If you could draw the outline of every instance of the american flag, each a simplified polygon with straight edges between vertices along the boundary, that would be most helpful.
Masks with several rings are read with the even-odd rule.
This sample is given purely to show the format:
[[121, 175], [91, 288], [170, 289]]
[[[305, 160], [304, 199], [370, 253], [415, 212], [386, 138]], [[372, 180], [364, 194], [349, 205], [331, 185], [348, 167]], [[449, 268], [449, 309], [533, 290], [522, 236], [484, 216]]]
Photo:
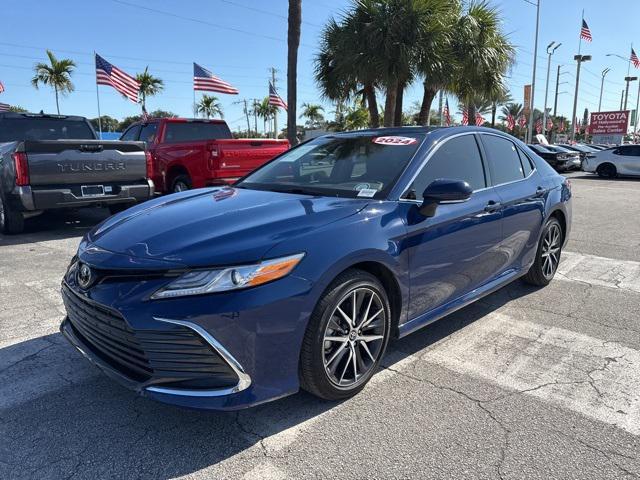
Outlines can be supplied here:
[[288, 108], [286, 103], [278, 94], [275, 88], [271, 82], [269, 82], [269, 104], [272, 105], [282, 108], [286, 110]]
[[582, 26], [580, 32], [580, 38], [590, 42], [592, 41], [592, 36], [589, 28], [585, 20], [583, 18], [582, 22]]
[[632, 62], [635, 68], [640, 68], [640, 60], [636, 54], [633, 48], [632, 47], [631, 52], [630, 61]]
[[520, 115], [519, 120], [518, 118], [518, 123], [521, 128], [524, 128], [527, 124], [527, 120], [525, 116], [524, 115]]
[[542, 126], [543, 124], [542, 119], [539, 118], [535, 123], [535, 128], [537, 133], [540, 134], [542, 131]]
[[559, 133], [563, 133], [565, 130], [565, 121], [563, 120], [561, 120], [558, 127], [558, 131]]
[[477, 126], [481, 126], [484, 124], [485, 120], [482, 115], [479, 111], [476, 111], [475, 118], [475, 123]]
[[515, 128], [515, 120], [512, 114], [508, 114], [507, 119], [507, 128], [510, 132], [511, 131]]
[[580, 127], [577, 116], [576, 118], [575, 116], [575, 123], [574, 121], [575, 128], [574, 126], [575, 133], [580, 133]]
[[11, 106], [9, 104], [1, 103], [0, 104], [0, 112], [7, 112], [9, 111]]
[[462, 110], [462, 119], [461, 124], [466, 126], [467, 125], [469, 124], [469, 120], [467, 107], [465, 105]]
[[451, 124], [450, 110], [449, 109], [448, 99], [446, 99], [444, 108], [443, 113], [444, 120], [445, 126], [450, 126]]
[[552, 119], [549, 117], [548, 119], [547, 117], [546, 128], [548, 130], [552, 130], [554, 126]]
[[194, 90], [207, 91], [211, 91], [228, 94], [237, 94], [240, 92], [235, 87], [212, 74], [210, 71], [197, 64], [194, 61], [194, 75], [193, 79]]
[[96, 69], [96, 80], [98, 85], [105, 85], [113, 87], [120, 93], [136, 104], [138, 101], [138, 95], [140, 84], [135, 78], [111, 64], [97, 54], [95, 55]]
[[5, 90], [5, 88], [2, 82], [0, 80], [0, 93], [4, 92]]

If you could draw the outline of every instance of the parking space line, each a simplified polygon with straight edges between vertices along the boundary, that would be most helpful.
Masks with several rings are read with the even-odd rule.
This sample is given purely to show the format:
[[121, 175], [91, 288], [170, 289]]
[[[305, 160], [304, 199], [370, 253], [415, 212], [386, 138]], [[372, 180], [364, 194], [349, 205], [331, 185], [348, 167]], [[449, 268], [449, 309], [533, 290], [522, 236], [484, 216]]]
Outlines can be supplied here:
[[493, 312], [455, 333], [444, 343], [426, 353], [421, 359], [463, 374], [467, 374], [494, 383], [510, 392], [519, 392], [536, 397], [622, 429], [634, 435], [640, 435], [640, 352], [613, 342], [605, 341], [561, 328], [545, 326], [513, 318], [503, 313]]
[[559, 279], [578, 281], [600, 286], [628, 290], [640, 293], [640, 262], [614, 259], [591, 255], [564, 251], [562, 255], [562, 260], [557, 272]]

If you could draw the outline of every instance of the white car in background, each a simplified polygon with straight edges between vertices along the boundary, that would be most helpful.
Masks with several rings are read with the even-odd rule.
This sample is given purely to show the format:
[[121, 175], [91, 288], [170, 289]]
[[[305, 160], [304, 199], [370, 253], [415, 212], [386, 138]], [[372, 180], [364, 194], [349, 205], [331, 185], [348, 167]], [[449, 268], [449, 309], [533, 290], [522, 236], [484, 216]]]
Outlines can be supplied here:
[[583, 160], [582, 167], [583, 171], [595, 173], [604, 178], [613, 178], [619, 175], [640, 176], [640, 145], [621, 145], [621, 146], [610, 148], [590, 154]]

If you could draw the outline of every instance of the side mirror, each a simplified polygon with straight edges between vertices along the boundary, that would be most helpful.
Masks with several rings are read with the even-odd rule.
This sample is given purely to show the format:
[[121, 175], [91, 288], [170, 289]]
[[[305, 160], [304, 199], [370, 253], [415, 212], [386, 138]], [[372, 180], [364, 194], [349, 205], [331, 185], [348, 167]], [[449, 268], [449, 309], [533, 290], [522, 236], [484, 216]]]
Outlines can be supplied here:
[[461, 180], [451, 179], [436, 179], [427, 186], [423, 194], [423, 202], [420, 208], [420, 213], [426, 217], [431, 217], [435, 215], [436, 208], [439, 204], [456, 203], [460, 203], [466, 201], [471, 197], [473, 190], [467, 182]]

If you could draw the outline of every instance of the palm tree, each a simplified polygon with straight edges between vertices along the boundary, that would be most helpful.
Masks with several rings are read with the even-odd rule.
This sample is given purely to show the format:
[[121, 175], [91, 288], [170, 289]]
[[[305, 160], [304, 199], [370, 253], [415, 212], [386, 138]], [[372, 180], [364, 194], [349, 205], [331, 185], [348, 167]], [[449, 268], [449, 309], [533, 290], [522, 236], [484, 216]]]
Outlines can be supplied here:
[[264, 125], [264, 129], [266, 135], [267, 132], [267, 122], [271, 119], [276, 115], [278, 111], [278, 107], [274, 106], [269, 103], [269, 98], [265, 97], [262, 101], [255, 106], [257, 116], [263, 119]]
[[321, 113], [325, 110], [321, 105], [304, 103], [302, 105], [303, 111], [299, 118], [306, 118], [307, 120], [306, 124], [308, 128], [317, 128], [324, 120], [324, 115]]
[[200, 100], [197, 105], [197, 112], [202, 114], [208, 119], [212, 117], [219, 116], [220, 118], [224, 118], [222, 107], [217, 97], [204, 94]]
[[335, 102], [339, 106], [359, 95], [365, 99], [369, 110], [370, 126], [376, 129], [379, 125], [379, 117], [376, 92], [378, 86], [379, 74], [374, 64], [375, 52], [369, 51], [369, 45], [359, 29], [362, 27], [352, 13], [344, 16], [339, 23], [334, 19], [330, 19], [323, 31], [321, 38], [320, 50], [315, 59], [315, 78], [325, 99]]
[[425, 125], [429, 123], [429, 117], [432, 103], [438, 90], [448, 91], [455, 79], [457, 63], [452, 50], [452, 38], [455, 23], [461, 14], [461, 0], [424, 0], [433, 14], [428, 16], [419, 35], [416, 66], [419, 75], [423, 77], [423, 96], [418, 117], [418, 124]]
[[368, 110], [360, 103], [356, 103], [355, 106], [346, 107], [348, 108], [344, 117], [344, 126], [345, 130], [356, 130], [365, 128], [369, 125]]
[[473, 98], [477, 96], [490, 99], [494, 98], [507, 90], [504, 82], [506, 73], [513, 63], [515, 56], [515, 49], [502, 31], [500, 17], [498, 10], [490, 6], [486, 0], [472, 0], [467, 6], [466, 10], [456, 21], [452, 43], [452, 52], [457, 61], [457, 71], [451, 87], [462, 103], [466, 104], [469, 112], [469, 125], [475, 124], [475, 113]]
[[59, 94], [64, 95], [73, 91], [75, 87], [71, 81], [71, 75], [76, 65], [71, 59], [62, 59], [58, 60], [50, 50], [45, 50], [49, 59], [50, 64], [42, 63], [37, 63], [34, 67], [35, 74], [31, 82], [34, 87], [38, 89], [40, 83], [53, 87], [55, 94], [57, 113], [60, 114], [59, 103]]
[[300, 41], [302, 6], [302, 0], [289, 0], [288, 23], [288, 51], [287, 74], [287, 138], [292, 146], [298, 144], [296, 122], [297, 118], [296, 114], [297, 94], [297, 70], [298, 50]]
[[143, 72], [136, 75], [136, 80], [140, 83], [139, 92], [140, 102], [143, 113], [146, 112], [146, 100], [147, 96], [152, 96], [161, 92], [164, 88], [164, 82], [159, 78], [155, 77], [148, 72], [148, 65]]

